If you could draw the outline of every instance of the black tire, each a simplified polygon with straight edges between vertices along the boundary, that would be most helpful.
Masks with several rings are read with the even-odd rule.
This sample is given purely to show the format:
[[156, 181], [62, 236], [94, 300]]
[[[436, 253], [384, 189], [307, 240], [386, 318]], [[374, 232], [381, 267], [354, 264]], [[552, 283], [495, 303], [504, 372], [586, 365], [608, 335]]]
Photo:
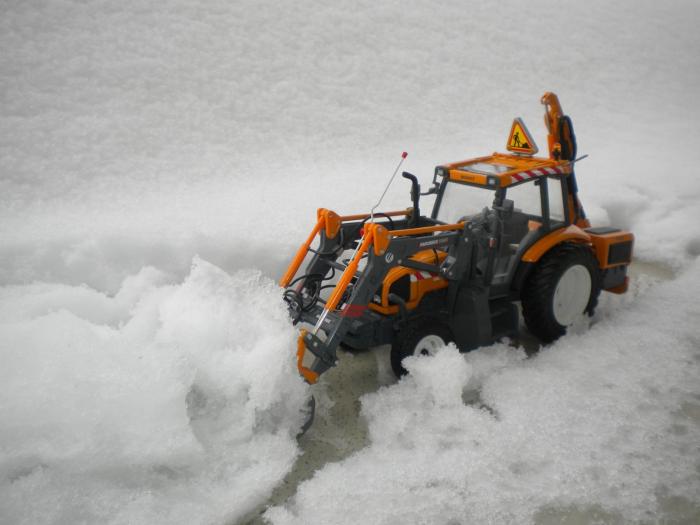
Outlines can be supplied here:
[[[582, 244], [564, 243], [556, 246], [543, 256], [526, 281], [521, 294], [523, 316], [528, 329], [544, 343], [550, 343], [565, 334], [568, 326], [572, 323], [558, 322], [563, 318], [576, 314], [575, 310], [584, 305], [583, 311], [577, 314], [585, 313], [592, 317], [601, 290], [598, 263], [590, 248]], [[565, 273], [583, 276], [582, 270], [573, 267], [584, 267], [590, 276], [590, 292], [586, 302], [580, 295], [570, 294], [568, 299], [569, 311], [562, 304], [566, 302], [566, 298], [558, 299], [556, 309], [559, 313], [559, 321], [555, 312], [555, 292]], [[583, 281], [585, 287], [585, 275]], [[569, 289], [575, 291], [575, 287]]]
[[392, 344], [390, 358], [392, 370], [398, 379], [408, 373], [402, 365], [403, 358], [421, 353], [429, 353], [426, 351], [418, 352], [417, 348], [424, 338], [428, 336], [438, 336], [442, 341], [444, 345], [454, 341], [454, 337], [449, 327], [446, 323], [435, 317], [422, 316], [408, 322], [407, 326], [398, 332]]

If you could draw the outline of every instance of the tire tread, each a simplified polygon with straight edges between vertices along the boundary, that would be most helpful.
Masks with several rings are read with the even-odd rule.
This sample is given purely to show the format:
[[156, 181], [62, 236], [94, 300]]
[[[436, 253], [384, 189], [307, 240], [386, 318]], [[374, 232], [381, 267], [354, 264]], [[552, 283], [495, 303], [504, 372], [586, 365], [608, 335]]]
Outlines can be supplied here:
[[554, 318], [551, 306], [551, 299], [559, 277], [566, 269], [574, 264], [582, 264], [588, 268], [591, 274], [591, 295], [585, 311], [589, 316], [593, 315], [601, 289], [598, 264], [591, 249], [585, 245], [567, 242], [556, 246], [544, 255], [526, 281], [521, 294], [521, 301], [524, 320], [529, 330], [542, 341], [546, 343], [552, 342], [566, 333], [566, 327], [562, 327]]

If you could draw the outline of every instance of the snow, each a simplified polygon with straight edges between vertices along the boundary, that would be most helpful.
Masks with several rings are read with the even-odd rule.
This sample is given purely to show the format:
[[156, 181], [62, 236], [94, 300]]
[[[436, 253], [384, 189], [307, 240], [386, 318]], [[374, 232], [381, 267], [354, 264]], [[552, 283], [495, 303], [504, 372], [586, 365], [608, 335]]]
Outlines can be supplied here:
[[[13, 52], [0, 55], [2, 86], [0, 138], [2, 251], [0, 279], [11, 283], [47, 280], [90, 285], [114, 292], [125, 277], [150, 264], [183, 277], [196, 253], [229, 271], [253, 265], [275, 275], [307, 230], [317, 206], [355, 213], [375, 201], [403, 149], [410, 151], [406, 168], [428, 183], [435, 165], [503, 149], [513, 116], [522, 116], [542, 150], [546, 145], [539, 98], [546, 89], [557, 92], [576, 126], [581, 154], [590, 154], [579, 166], [579, 181], [589, 213], [602, 222], [613, 220], [639, 231], [638, 255], [679, 265], [698, 242], [697, 229], [683, 228], [685, 216], [694, 215], [698, 193], [692, 152], [700, 110], [694, 96], [699, 80], [696, 2], [682, 2], [663, 8], [652, 3], [571, 3], [503, 2], [496, 6], [475, 2], [449, 2], [436, 10], [430, 2], [417, 2], [409, 8], [364, 0], [351, 9], [300, 1], [285, 7], [255, 2], [177, 2], [162, 4], [91, 2], [9, 3], [0, 19], [0, 46]], [[385, 201], [387, 207], [406, 206], [407, 187], [401, 179]]]
[[205, 523], [236, 519], [260, 504], [278, 481], [290, 468], [299, 453], [295, 437], [302, 423], [301, 409], [307, 401], [307, 389], [297, 372], [290, 348], [295, 340], [276, 284], [254, 271], [242, 271], [232, 276], [197, 258], [188, 277], [181, 284], [165, 284], [161, 273], [149, 267], [126, 280], [113, 299], [88, 288], [43, 284], [6, 287], [0, 297], [1, 310], [8, 313], [0, 322], [1, 381], [4, 393], [0, 405], [0, 459], [3, 474], [0, 480], [0, 515], [11, 523], [107, 523], [162, 522]]
[[[549, 508], [596, 508], [628, 520], [658, 521], [657, 503], [672, 494], [696, 502], [700, 491], [698, 472], [700, 419], [683, 412], [684, 402], [698, 407], [698, 374], [700, 370], [700, 334], [693, 325], [700, 315], [698, 302], [700, 266], [697, 262], [689, 272], [671, 284], [633, 293], [634, 297], [608, 309], [586, 333], [566, 337], [527, 361], [516, 353], [504, 361], [506, 346], [497, 345], [462, 356], [454, 347], [444, 348], [436, 357], [409, 357], [404, 363], [411, 374], [397, 384], [362, 397], [362, 411], [369, 424], [370, 445], [344, 461], [326, 467], [300, 486], [290, 505], [270, 509], [267, 515], [275, 524], [354, 523], [529, 523], [541, 518]], [[464, 404], [463, 391], [478, 395], [479, 403]]]
[[[396, 3], [364, 0], [345, 6], [305, 1], [290, 3], [177, 0], [163, 3], [56, 0], [3, 3], [0, 24], [0, 248], [0, 523], [226, 523], [247, 520], [290, 470], [300, 451], [294, 437], [308, 391], [293, 370], [294, 331], [285, 318], [274, 281], [311, 227], [317, 206], [354, 214], [374, 204], [403, 149], [410, 152], [405, 167], [428, 185], [435, 165], [503, 149], [513, 117], [521, 115], [542, 151], [547, 146], [538, 99], [546, 89], [557, 92], [577, 131], [580, 154], [591, 155], [576, 167], [581, 196], [591, 221], [633, 230], [637, 262], [674, 269], [673, 282], [637, 279], [629, 297], [604, 296], [593, 327], [564, 339], [532, 359], [503, 343], [462, 357], [451, 351], [409, 363], [414, 375], [361, 399], [370, 430], [369, 446], [343, 462], [327, 464], [290, 501], [266, 514], [274, 522], [479, 522], [540, 522], [580, 512], [607, 512], [602, 521], [659, 520], [682, 498], [691, 509], [698, 507], [698, 398], [697, 258], [700, 253], [700, 188], [694, 156], [700, 112], [700, 36], [696, 29], [700, 6], [692, 0], [663, 5], [652, 2], [457, 1]], [[399, 179], [384, 200], [385, 209], [408, 206], [408, 184]]]

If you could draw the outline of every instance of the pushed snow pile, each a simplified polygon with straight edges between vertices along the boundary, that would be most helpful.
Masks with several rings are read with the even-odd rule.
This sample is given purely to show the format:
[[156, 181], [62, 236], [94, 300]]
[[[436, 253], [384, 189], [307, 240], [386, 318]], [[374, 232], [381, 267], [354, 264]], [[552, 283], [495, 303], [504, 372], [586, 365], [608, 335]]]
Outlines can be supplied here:
[[405, 361], [405, 366], [416, 386], [415, 393], [421, 397], [427, 397], [438, 406], [449, 406], [457, 402], [461, 403], [461, 395], [464, 385], [469, 378], [471, 368], [462, 357], [454, 344], [451, 344], [432, 358], [425, 356], [416, 356], [408, 357]]
[[[578, 515], [582, 522], [662, 522], [668, 507], [695, 509], [700, 488], [700, 332], [696, 323], [700, 316], [700, 265], [696, 262], [692, 269], [677, 281], [650, 287], [614, 304], [606, 300], [597, 323], [587, 333], [567, 336], [530, 360], [500, 344], [462, 356], [449, 346], [433, 357], [408, 358], [404, 363], [411, 373], [397, 384], [363, 397], [363, 412], [369, 423], [371, 446], [340, 463], [329, 464], [301, 486], [287, 506], [271, 508], [266, 515], [274, 524], [513, 523], [552, 523]], [[675, 516], [678, 522], [692, 522], [692, 518]], [[477, 400], [466, 405], [470, 393]]]
[[166, 285], [158, 271], [149, 268], [126, 280], [116, 297], [108, 297], [88, 288], [42, 283], [0, 290], [0, 422], [0, 521], [11, 523], [209, 523], [236, 520], [262, 501], [291, 467], [298, 453], [295, 436], [302, 423], [300, 411], [308, 393], [293, 364], [294, 332], [281, 305], [278, 286], [252, 271], [229, 274], [197, 258], [187, 279], [180, 285]]

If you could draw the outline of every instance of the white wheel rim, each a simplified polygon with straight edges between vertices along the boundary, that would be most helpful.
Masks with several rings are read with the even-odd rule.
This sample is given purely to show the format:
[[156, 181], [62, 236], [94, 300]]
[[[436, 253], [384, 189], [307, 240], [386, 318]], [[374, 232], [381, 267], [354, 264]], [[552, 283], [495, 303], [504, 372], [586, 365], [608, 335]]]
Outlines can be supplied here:
[[414, 355], [433, 355], [441, 348], [446, 345], [445, 341], [438, 335], [431, 334], [425, 336], [419, 340], [414, 350]]
[[591, 276], [587, 268], [582, 265], [574, 265], [567, 269], [560, 278], [555, 289], [553, 300], [553, 313], [556, 321], [563, 326], [569, 326], [574, 323], [576, 319], [584, 313], [590, 299], [592, 284]]

